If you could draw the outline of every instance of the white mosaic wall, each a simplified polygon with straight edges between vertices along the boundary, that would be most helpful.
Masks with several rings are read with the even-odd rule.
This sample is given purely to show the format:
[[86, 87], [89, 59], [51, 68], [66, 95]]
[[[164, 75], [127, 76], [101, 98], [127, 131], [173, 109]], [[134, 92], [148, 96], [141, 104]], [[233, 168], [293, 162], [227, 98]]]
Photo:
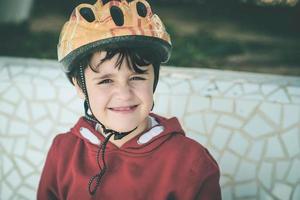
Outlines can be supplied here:
[[[217, 160], [221, 169], [221, 182], [223, 199], [284, 199], [300, 200], [300, 77], [273, 76], [267, 75], [213, 70], [168, 68], [163, 68], [155, 99], [155, 112], [167, 116], [177, 116], [181, 121], [189, 137], [194, 138], [207, 147]], [[40, 174], [47, 151], [55, 134], [65, 131], [72, 125], [83, 112], [81, 102], [76, 96], [74, 88], [68, 82], [57, 63], [53, 61], [0, 57], [0, 188], [0, 200], [17, 199], [34, 199]]]

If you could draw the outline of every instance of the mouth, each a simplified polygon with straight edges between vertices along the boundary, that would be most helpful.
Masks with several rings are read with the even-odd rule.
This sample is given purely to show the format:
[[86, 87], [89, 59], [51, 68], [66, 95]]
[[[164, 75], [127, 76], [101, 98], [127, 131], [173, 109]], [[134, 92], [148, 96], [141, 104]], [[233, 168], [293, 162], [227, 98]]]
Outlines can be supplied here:
[[134, 112], [138, 106], [139, 105], [134, 105], [132, 106], [128, 106], [112, 107], [108, 108], [109, 110], [117, 113], [125, 113], [123, 114]]

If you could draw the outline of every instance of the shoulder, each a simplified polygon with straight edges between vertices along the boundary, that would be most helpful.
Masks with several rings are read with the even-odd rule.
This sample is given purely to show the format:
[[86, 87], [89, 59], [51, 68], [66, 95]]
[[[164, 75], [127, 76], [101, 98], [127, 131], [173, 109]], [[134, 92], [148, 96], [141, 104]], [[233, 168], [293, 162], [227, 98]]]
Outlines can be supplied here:
[[58, 153], [58, 152], [65, 151], [68, 149], [70, 149], [77, 143], [77, 139], [71, 132], [67, 132], [65, 133], [60, 133], [55, 136], [52, 142], [52, 144], [50, 148], [50, 151]]

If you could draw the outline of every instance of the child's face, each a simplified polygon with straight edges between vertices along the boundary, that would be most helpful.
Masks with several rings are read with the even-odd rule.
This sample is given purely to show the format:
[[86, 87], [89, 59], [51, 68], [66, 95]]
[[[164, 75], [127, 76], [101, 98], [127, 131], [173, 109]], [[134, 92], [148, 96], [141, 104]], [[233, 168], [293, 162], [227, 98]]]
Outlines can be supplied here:
[[[125, 58], [120, 69], [115, 67], [118, 56], [117, 54], [110, 60], [106, 61], [99, 65], [98, 73], [95, 72], [88, 66], [85, 71], [86, 83], [91, 108], [96, 118], [108, 128], [121, 132], [129, 131], [139, 126], [146, 126], [147, 122], [147, 117], [153, 105], [153, 93], [154, 73], [152, 65], [147, 66], [147, 72], [143, 74], [138, 74], [130, 70]], [[106, 52], [98, 52], [93, 55], [90, 63], [93, 66], [97, 66], [101, 59], [105, 57]]]

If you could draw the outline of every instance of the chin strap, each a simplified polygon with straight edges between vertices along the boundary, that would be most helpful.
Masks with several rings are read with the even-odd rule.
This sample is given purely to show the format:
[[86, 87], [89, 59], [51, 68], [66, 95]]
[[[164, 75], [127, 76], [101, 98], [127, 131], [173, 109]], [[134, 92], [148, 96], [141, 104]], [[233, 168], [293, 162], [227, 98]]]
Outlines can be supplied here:
[[[105, 160], [105, 152], [107, 144], [110, 138], [114, 135], [114, 139], [117, 140], [121, 139], [127, 135], [131, 133], [137, 129], [137, 127], [130, 131], [126, 132], [121, 132], [115, 131], [111, 129], [106, 128], [94, 115], [92, 111], [90, 106], [88, 93], [87, 91], [85, 78], [83, 66], [80, 66], [80, 79], [83, 92], [85, 96], [84, 107], [85, 112], [85, 116], [84, 117], [89, 121], [93, 123], [98, 123], [101, 125], [104, 135], [107, 135], [104, 141], [100, 144], [98, 149], [96, 158], [98, 167], [99, 167], [99, 172], [95, 175], [90, 178], [88, 185], [88, 190], [90, 194], [90, 195], [94, 195], [96, 192], [101, 180], [105, 173], [107, 168]], [[103, 152], [101, 153], [102, 163], [102, 168], [99, 160], [100, 152]]]

